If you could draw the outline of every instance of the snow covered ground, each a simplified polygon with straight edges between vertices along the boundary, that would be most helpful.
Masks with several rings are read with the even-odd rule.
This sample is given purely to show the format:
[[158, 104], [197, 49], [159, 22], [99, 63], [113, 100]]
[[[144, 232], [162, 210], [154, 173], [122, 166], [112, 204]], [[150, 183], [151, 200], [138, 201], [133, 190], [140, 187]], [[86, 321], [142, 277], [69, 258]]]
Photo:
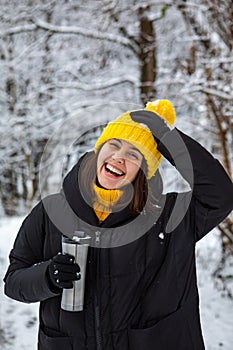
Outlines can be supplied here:
[[[201, 307], [201, 317], [204, 336], [207, 350], [232, 350], [233, 346], [233, 301], [222, 295], [223, 293], [215, 288], [213, 281], [210, 275], [214, 268], [219, 255], [217, 232], [213, 232], [197, 244], [197, 253], [198, 281], [200, 293]], [[3, 218], [0, 222], [0, 350], [37, 350], [38, 304], [25, 304], [18, 302], [12, 300], [3, 295], [3, 285], [2, 280], [8, 264], [8, 255], [13, 243], [16, 234], [23, 219], [22, 217], [17, 217], [13, 218]]]

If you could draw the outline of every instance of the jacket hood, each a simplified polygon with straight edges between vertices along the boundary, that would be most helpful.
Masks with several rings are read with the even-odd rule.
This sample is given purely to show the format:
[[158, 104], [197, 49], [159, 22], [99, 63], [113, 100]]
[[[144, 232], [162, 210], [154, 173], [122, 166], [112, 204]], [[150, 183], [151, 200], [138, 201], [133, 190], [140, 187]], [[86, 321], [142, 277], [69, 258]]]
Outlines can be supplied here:
[[78, 163], [74, 165], [74, 166], [64, 179], [63, 184], [63, 189], [65, 197], [68, 203], [76, 215], [82, 219], [83, 220], [96, 225], [97, 224], [97, 220], [96, 216], [95, 216], [91, 206], [86, 202], [81, 193], [79, 185], [78, 176], [83, 159], [87, 156], [87, 152], [79, 159]]

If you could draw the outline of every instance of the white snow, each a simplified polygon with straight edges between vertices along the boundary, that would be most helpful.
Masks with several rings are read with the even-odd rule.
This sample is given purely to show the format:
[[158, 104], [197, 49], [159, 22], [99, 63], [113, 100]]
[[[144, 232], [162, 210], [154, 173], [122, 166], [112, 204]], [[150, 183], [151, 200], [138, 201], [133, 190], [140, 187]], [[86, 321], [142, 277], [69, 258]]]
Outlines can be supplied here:
[[8, 264], [8, 256], [11, 248], [12, 248], [15, 237], [23, 220], [22, 216], [12, 218], [3, 218], [0, 222], [0, 267], [1, 265], [0, 274], [0, 346], [1, 350], [35, 350], [37, 347], [37, 337], [38, 315], [38, 304], [26, 304], [12, 300], [3, 294], [3, 282], [2, 280], [5, 274]]
[[[214, 286], [214, 282], [211, 274], [215, 268], [216, 264], [216, 260], [220, 257], [220, 252], [217, 232], [214, 231], [197, 244], [197, 255], [198, 281], [200, 294], [201, 314], [201, 321], [207, 350], [231, 350], [233, 342], [233, 300], [230, 299]], [[37, 350], [38, 314], [38, 304], [25, 304], [10, 299], [3, 294], [3, 284], [2, 280], [8, 265], [8, 256], [19, 228], [23, 220], [23, 217], [15, 217], [11, 218], [3, 217], [0, 222], [0, 318], [0, 344], [1, 350]]]

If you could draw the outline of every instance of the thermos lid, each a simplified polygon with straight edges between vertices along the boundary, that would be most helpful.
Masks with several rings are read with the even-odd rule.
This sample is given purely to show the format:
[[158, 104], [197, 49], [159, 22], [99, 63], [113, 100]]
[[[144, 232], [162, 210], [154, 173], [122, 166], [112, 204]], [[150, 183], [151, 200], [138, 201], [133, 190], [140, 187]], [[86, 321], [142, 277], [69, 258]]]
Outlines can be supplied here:
[[85, 234], [85, 232], [81, 231], [76, 231], [73, 233], [75, 233], [73, 237], [72, 236], [72, 240], [78, 243], [83, 244], [89, 244], [91, 240], [91, 237]]
[[85, 232], [81, 231], [75, 231], [73, 236], [71, 237], [73, 238], [68, 237], [64, 235], [63, 234], [62, 240], [64, 243], [77, 244], [87, 244], [89, 245], [91, 241], [91, 236], [85, 234]]

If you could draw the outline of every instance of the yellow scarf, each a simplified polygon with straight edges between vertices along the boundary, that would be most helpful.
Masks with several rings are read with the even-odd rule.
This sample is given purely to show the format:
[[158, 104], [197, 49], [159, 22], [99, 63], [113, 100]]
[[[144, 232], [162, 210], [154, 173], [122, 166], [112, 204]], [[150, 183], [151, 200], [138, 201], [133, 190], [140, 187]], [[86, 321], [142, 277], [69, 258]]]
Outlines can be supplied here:
[[93, 185], [96, 196], [96, 197], [93, 204], [93, 208], [100, 222], [104, 221], [109, 215], [112, 211], [112, 208], [122, 195], [123, 191], [119, 190], [110, 190], [98, 187], [96, 184]]

